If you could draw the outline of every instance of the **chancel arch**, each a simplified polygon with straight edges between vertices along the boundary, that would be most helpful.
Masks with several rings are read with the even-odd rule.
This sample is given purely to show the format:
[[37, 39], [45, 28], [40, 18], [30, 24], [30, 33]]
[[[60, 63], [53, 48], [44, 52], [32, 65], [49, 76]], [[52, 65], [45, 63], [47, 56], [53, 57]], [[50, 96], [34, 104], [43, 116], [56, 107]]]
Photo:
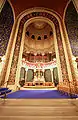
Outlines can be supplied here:
[[[54, 43], [56, 55], [57, 66], [58, 70], [59, 81], [66, 85], [67, 84], [69, 86], [71, 80], [72, 82], [73, 78], [73, 74], [71, 72], [71, 68], [69, 65], [69, 70], [67, 63], [70, 64], [69, 57], [68, 59], [68, 54], [66, 48], [65, 38], [63, 33], [65, 33], [63, 27], [62, 21], [60, 17], [53, 11], [49, 10], [45, 8], [33, 8], [25, 11], [21, 14], [18, 17], [16, 21], [13, 29], [16, 31], [12, 31], [12, 35], [10, 39], [10, 43], [13, 42], [12, 44], [12, 48], [10, 52], [8, 50], [8, 55], [9, 53], [10, 57], [7, 64], [6, 73], [3, 74], [2, 78], [1, 85], [4, 85], [5, 81], [9, 81], [7, 83], [8, 87], [15, 89], [19, 84], [20, 71], [21, 65], [22, 56], [24, 44], [25, 40], [24, 42], [26, 28], [32, 21], [36, 21], [36, 19], [38, 19], [44, 21], [49, 24], [52, 28], [53, 29]], [[76, 81], [75, 77], [74, 75], [74, 81]], [[6, 59], [7, 61], [7, 56]], [[74, 89], [75, 91], [75, 88]]]

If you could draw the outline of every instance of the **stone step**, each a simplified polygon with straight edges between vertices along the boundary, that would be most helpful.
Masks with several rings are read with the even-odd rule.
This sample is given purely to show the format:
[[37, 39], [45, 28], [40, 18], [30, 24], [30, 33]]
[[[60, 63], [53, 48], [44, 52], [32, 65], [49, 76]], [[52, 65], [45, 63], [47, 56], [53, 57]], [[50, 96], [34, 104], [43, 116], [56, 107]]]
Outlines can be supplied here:
[[78, 120], [78, 116], [0, 116], [0, 120]]
[[78, 106], [78, 99], [0, 99], [0, 106], [4, 106], [2, 105], [9, 106], [20, 106], [18, 105], [23, 106], [71, 106], [75, 105]]
[[0, 102], [0, 120], [78, 120], [78, 99], [7, 99], [5, 100], [1, 99]]
[[6, 106], [8, 107], [4, 106], [6, 107], [0, 107], [0, 111], [3, 111], [1, 112], [0, 112], [0, 116], [3, 116], [1, 115], [6, 116], [55, 116], [56, 113], [56, 116], [60, 116], [58, 115], [62, 116], [60, 115], [66, 116], [64, 115], [69, 116], [78, 115], [78, 108], [72, 107], [43, 107], [41, 106], [42, 107], [38, 106], [34, 107], [36, 106], [30, 107], [32, 106], [20, 107], [21, 106], [18, 107], [14, 106], [16, 107], [12, 106], [10, 107]]

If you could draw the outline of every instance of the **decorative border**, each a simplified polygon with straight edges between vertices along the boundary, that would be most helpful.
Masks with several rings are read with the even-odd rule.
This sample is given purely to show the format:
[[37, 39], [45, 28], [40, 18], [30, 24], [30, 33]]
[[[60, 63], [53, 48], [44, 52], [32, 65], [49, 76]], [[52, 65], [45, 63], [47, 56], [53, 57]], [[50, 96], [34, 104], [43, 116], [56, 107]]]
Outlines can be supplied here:
[[62, 74], [63, 81], [66, 82], [69, 80], [67, 68], [65, 56], [64, 51], [62, 40], [61, 33], [60, 32], [60, 28], [58, 20], [52, 15], [50, 13], [44, 12], [33, 12], [31, 13], [26, 15], [21, 19], [18, 32], [15, 46], [14, 53], [12, 61], [10, 73], [8, 81], [8, 85], [14, 85], [15, 83], [15, 78], [16, 74], [17, 66], [19, 55], [20, 48], [22, 36], [23, 28], [26, 21], [30, 19], [36, 17], [40, 17], [38, 16], [50, 19], [54, 24], [55, 26], [57, 41], [59, 53], [60, 62], [61, 66]]

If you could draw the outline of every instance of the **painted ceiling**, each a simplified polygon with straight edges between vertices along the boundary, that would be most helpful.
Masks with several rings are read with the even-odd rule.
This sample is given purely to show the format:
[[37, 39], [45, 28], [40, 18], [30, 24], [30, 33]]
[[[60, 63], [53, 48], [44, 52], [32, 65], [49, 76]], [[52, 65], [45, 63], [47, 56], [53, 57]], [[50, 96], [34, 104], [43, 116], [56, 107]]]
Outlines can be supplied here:
[[36, 7], [43, 7], [51, 9], [55, 11], [61, 15], [63, 18], [64, 10], [65, 9], [67, 2], [70, 0], [10, 0], [14, 9], [15, 13], [15, 16], [18, 16], [20, 13], [29, 8]]

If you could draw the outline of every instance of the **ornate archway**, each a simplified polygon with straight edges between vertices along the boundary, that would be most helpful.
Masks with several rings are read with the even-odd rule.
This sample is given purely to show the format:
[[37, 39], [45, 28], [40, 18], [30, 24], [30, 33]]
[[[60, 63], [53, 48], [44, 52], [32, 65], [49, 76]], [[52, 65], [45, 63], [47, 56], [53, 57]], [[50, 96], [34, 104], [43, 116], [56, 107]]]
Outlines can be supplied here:
[[58, 63], [57, 63], [58, 65], [60, 80], [61, 81], [64, 83], [68, 83], [68, 87], [70, 83], [69, 81], [73, 79], [70, 68], [68, 68], [67, 63], [70, 64], [70, 60], [69, 62], [67, 53], [66, 49], [65, 51], [66, 47], [63, 34], [63, 29], [62, 25], [63, 25], [60, 17], [54, 12], [50, 10], [48, 10], [44, 8], [33, 8], [28, 10], [27, 10], [23, 12], [23, 13], [19, 15], [17, 19], [15, 24], [14, 25], [10, 40], [8, 47], [6, 58], [7, 62], [5, 66], [5, 68], [6, 72], [4, 72], [2, 78], [2, 82], [1, 84], [3, 85], [6, 79], [7, 82], [8, 80], [8, 86], [13, 87], [11, 86], [15, 87], [12, 89], [15, 89], [18, 83], [19, 77], [20, 66], [19, 68], [20, 64], [21, 66], [21, 57], [23, 48], [22, 48], [24, 43], [23, 39], [24, 33], [25, 35], [24, 29], [25, 31], [26, 24], [27, 24], [32, 20], [37, 18], [41, 19], [40, 18], [50, 23], [51, 26], [53, 26], [55, 38], [55, 42], [56, 42], [55, 46], [57, 50], [56, 49], [56, 54]]

